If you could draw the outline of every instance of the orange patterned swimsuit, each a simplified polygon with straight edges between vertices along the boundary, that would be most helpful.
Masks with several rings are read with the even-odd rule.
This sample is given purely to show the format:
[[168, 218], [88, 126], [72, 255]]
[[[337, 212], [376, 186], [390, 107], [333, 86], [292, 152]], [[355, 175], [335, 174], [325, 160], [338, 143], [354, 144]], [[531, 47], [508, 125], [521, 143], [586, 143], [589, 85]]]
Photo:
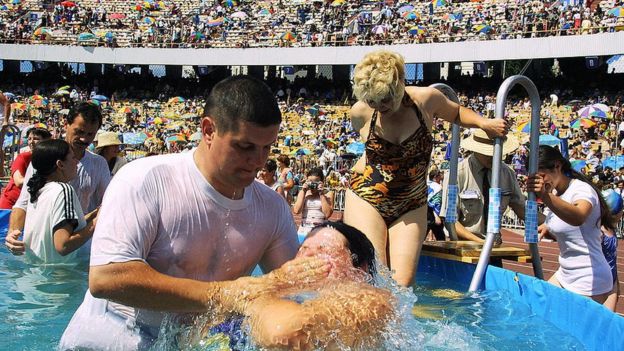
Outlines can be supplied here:
[[433, 139], [424, 122], [420, 110], [414, 105], [415, 111], [421, 126], [409, 137], [400, 144], [395, 144], [380, 137], [374, 132], [378, 111], [374, 112], [370, 125], [368, 138], [365, 144], [366, 154], [366, 164], [364, 173], [351, 172], [350, 188], [353, 192], [376, 208], [388, 226], [404, 214], [427, 204], [427, 188], [426, 177], [433, 146]]

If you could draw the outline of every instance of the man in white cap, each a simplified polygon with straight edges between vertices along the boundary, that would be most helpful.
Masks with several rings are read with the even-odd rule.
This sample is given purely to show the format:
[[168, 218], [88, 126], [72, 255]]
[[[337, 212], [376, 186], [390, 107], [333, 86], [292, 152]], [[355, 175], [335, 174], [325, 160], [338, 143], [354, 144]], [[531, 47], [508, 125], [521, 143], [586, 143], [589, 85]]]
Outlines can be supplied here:
[[[462, 140], [461, 145], [462, 149], [473, 152], [458, 165], [458, 213], [455, 228], [459, 240], [468, 240], [483, 243], [486, 233], [489, 190], [492, 177], [491, 171], [494, 147], [494, 140], [489, 138], [483, 130], [477, 129], [473, 134]], [[505, 212], [510, 206], [519, 218], [524, 218], [525, 197], [518, 184], [515, 172], [506, 164], [502, 162], [501, 167], [499, 186], [501, 190], [501, 213]], [[517, 139], [512, 135], [508, 135], [503, 144], [503, 156], [515, 151], [519, 146]], [[448, 176], [444, 176], [443, 201], [439, 217], [446, 217], [447, 209]], [[502, 240], [499, 235], [494, 244], [500, 246]]]

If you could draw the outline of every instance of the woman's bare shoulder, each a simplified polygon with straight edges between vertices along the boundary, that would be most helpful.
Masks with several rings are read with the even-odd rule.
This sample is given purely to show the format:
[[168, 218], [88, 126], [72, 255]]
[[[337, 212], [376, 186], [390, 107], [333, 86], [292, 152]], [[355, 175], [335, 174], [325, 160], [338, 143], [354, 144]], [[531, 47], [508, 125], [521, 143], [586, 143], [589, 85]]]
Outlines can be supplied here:
[[365, 102], [358, 101], [351, 107], [350, 112], [350, 116], [354, 129], [359, 131], [370, 119], [373, 111]]
[[431, 98], [436, 96], [441, 93], [437, 89], [429, 87], [420, 87], [410, 86], [405, 88], [406, 93], [411, 97], [413, 101], [418, 102], [422, 104], [427, 102], [431, 100]]

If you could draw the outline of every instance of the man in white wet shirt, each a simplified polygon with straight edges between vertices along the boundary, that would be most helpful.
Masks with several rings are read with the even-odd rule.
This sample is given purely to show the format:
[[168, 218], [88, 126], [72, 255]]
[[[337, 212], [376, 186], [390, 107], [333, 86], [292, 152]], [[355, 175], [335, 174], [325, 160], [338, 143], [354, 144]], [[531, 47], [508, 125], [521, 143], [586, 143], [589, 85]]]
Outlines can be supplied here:
[[[106, 189], [110, 181], [110, 173], [106, 160], [101, 156], [88, 151], [87, 147], [91, 144], [102, 124], [102, 116], [98, 106], [87, 102], [78, 104], [70, 110], [66, 120], [65, 129], [66, 134], [64, 139], [69, 143], [75, 156], [78, 160], [77, 176], [68, 183], [74, 188], [84, 213], [89, 213], [98, 208], [102, 201]], [[9, 229], [5, 243], [10, 252], [16, 255], [22, 255], [25, 250], [24, 242], [18, 239], [25, 225], [26, 213], [30, 196], [26, 186], [24, 186], [17, 201], [13, 207], [10, 218]], [[23, 184], [28, 184], [34, 170], [32, 164], [27, 168]], [[89, 250], [88, 243], [82, 250]]]
[[[273, 270], [294, 257], [298, 247], [296, 227], [288, 205], [275, 191], [254, 180], [257, 173], [264, 165], [277, 136], [282, 116], [273, 94], [263, 82], [248, 76], [235, 76], [221, 81], [213, 89], [207, 99], [201, 124], [202, 141], [192, 152], [151, 157], [133, 161], [120, 170], [112, 180], [102, 205], [93, 239], [88, 291], [82, 304], [72, 318], [60, 341], [60, 349], [135, 350], [150, 348], [158, 335], [165, 313], [202, 313], [218, 308], [229, 309], [227, 304], [240, 298], [237, 292], [249, 293], [253, 288], [253, 282], [263, 278], [247, 277], [258, 263], [265, 272]], [[321, 270], [329, 269], [324, 262], [308, 268]]]

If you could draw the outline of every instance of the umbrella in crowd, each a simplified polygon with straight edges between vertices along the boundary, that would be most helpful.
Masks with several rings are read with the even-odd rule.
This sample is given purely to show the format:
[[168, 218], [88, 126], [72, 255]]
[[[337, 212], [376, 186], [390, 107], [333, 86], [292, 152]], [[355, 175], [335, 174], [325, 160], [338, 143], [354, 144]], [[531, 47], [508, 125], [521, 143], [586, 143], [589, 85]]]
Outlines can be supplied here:
[[463, 14], [459, 13], [448, 13], [450, 14], [445, 14], [443, 17], [443, 19], [448, 20], [452, 20], [459, 21], [463, 19]]
[[43, 96], [39, 95], [34, 95], [29, 98], [32, 100], [43, 100], [44, 98]]
[[67, 90], [62, 90], [60, 89], [56, 91], [53, 95], [54, 96], [59, 96], [68, 95], [71, 93]]
[[486, 34], [490, 33], [494, 31], [493, 27], [489, 26], [490, 25], [480, 24], [482, 25], [477, 25], [473, 27], [473, 30], [478, 33], [482, 33]]
[[233, 7], [237, 5], [237, 2], [233, 0], [226, 0], [225, 3], [226, 6], [229, 7]]
[[91, 98], [94, 100], [102, 101], [106, 101], [109, 99], [105, 96], [101, 95], [96, 95]]
[[609, 167], [613, 169], [618, 169], [622, 167], [624, 167], [624, 156], [612, 156], [605, 158], [602, 162], [603, 169], [604, 168]]
[[445, 0], [433, 0], [432, 3], [434, 7], [438, 7], [447, 6], [448, 4], [449, 3]]
[[109, 18], [112, 19], [123, 19], [127, 16], [125, 14], [121, 13], [113, 13], [109, 15]]
[[197, 133], [192, 134], [190, 138], [190, 141], [200, 141], [202, 138], [202, 133], [200, 132], [195, 132]]
[[83, 32], [85, 33], [80, 33], [78, 36], [78, 41], [88, 41], [96, 39], [96, 38], [95, 34], [87, 32]]
[[399, 13], [403, 15], [405, 13], [406, 13], [410, 12], [414, 10], [414, 6], [410, 5], [403, 5], [405, 6], [401, 6], [398, 10]]
[[309, 149], [305, 148], [300, 148], [296, 150], [295, 150], [290, 153], [291, 155], [296, 156], [310, 155], [311, 153], [311, 151]]
[[49, 39], [51, 36], [52, 38], [52, 31], [50, 28], [46, 27], [40, 27], [36, 29], [33, 34], [33, 37], [43, 39]]
[[402, 14], [403, 18], [404, 18], [407, 20], [414, 20], [420, 18], [420, 15], [417, 13], [413, 11], [409, 11], [411, 12], [406, 12]]
[[545, 135], [540, 135], [539, 138], [539, 144], [542, 145], [556, 146], [560, 146], [560, 144], [561, 140], [558, 138], [552, 135], [547, 134]]
[[129, 133], [124, 133], [122, 136], [123, 142], [124, 144], [133, 145], [137, 145], [145, 143], [143, 142], [148, 138], [147, 134], [143, 133], [135, 133], [127, 132]]
[[373, 35], [374, 34], [385, 34], [387, 32], [387, 28], [385, 26], [381, 25], [378, 25], [372, 28]]
[[357, 155], [362, 155], [364, 152], [365, 147], [364, 143], [360, 142], [354, 142], [350, 144], [349, 144], [346, 149], [347, 152], [350, 153]]
[[581, 117], [587, 118], [591, 117], [602, 118], [607, 118], [607, 112], [609, 111], [609, 107], [603, 104], [593, 104], [584, 107], [577, 111], [578, 116]]
[[585, 128], [590, 128], [596, 125], [596, 123], [590, 119], [586, 118], [580, 118], [575, 120], [570, 124], [570, 128], [574, 129], [578, 129], [582, 127]]
[[331, 5], [335, 7], [341, 6], [346, 2], [343, 0], [334, 0]]
[[71, 1], [64, 1], [60, 3], [63, 7], [75, 7], [76, 5], [77, 4]]
[[235, 12], [229, 17], [236, 18], [244, 19], [248, 17], [247, 13], [246, 13], [242, 11], [238, 11], [236, 12]]
[[291, 31], [288, 31], [284, 33], [279, 37], [283, 40], [292, 41], [296, 41], [296, 37], [295, 36]]
[[219, 26], [223, 24], [224, 22], [224, 18], [221, 17], [216, 19], [210, 20], [207, 23], [207, 25], [210, 27]]
[[409, 29], [408, 32], [411, 35], [421, 35], [426, 33], [427, 31], [425, 27], [421, 26], [414, 26]]
[[142, 20], [143, 23], [150, 25], [154, 23], [155, 23], [155, 21], [153, 17], [144, 17]]
[[530, 121], [526, 121], [518, 124], [517, 131], [525, 133], [530, 133], [531, 128]]
[[182, 134], [176, 134], [174, 135], [169, 136], [164, 140], [168, 143], [175, 142], [185, 142], [186, 140], [185, 136]]
[[101, 105], [101, 101], [93, 99], [89, 99], [91, 100], [88, 100], [88, 102], [94, 105], [99, 106]]
[[200, 32], [195, 32], [192, 34], [192, 38], [196, 40], [202, 40], [206, 38], [205, 34], [204, 34]]
[[10, 3], [14, 5], [17, 5], [21, 3], [21, 0], [11, 0]]
[[175, 96], [177, 97], [170, 98], [168, 101], [168, 103], [181, 103], [186, 101], [187, 100], [180, 96]]
[[127, 107], [122, 107], [119, 111], [120, 114], [126, 114], [137, 113], [138, 111], [135, 107], [125, 106]]
[[14, 110], [22, 110], [22, 111], [26, 110], [26, 105], [22, 103], [12, 103], [11, 105], [11, 109]]
[[15, 98], [15, 95], [13, 93], [7, 92], [2, 93], [4, 94], [6, 98], [10, 99]]
[[618, 6], [608, 11], [608, 15], [612, 15], [618, 17], [624, 17], [624, 7], [620, 6]]
[[261, 10], [256, 14], [259, 16], [271, 16], [271, 14], [269, 10], [267, 9], [263, 9]]
[[585, 160], [572, 160], [571, 163], [572, 168], [578, 172], [580, 172], [583, 168], [587, 167], [585, 166], [587, 165]]

